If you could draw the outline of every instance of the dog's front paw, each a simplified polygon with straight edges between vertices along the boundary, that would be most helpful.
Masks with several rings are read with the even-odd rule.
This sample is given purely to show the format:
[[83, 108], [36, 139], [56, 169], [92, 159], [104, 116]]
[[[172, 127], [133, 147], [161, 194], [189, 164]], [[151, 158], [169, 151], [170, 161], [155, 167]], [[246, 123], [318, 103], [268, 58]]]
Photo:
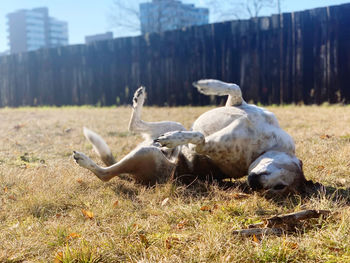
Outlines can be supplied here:
[[160, 136], [156, 139], [153, 141], [156, 143], [160, 143], [162, 146], [170, 148], [174, 148], [180, 145], [185, 145], [189, 143], [197, 145], [205, 143], [205, 139], [203, 134], [199, 132], [185, 131], [172, 131]]
[[174, 148], [177, 146], [182, 144], [181, 135], [182, 135], [181, 131], [178, 131], [174, 132], [169, 132], [162, 135], [153, 141], [162, 145], [161, 146], [169, 148]]
[[133, 108], [136, 108], [138, 106], [142, 106], [144, 103], [146, 95], [146, 88], [142, 86], [139, 89], [138, 88], [134, 94], [133, 101]]
[[73, 151], [73, 157], [76, 163], [80, 166], [85, 168], [89, 168], [89, 165], [90, 167], [92, 161], [91, 161], [89, 157], [88, 158], [85, 154], [75, 151]]

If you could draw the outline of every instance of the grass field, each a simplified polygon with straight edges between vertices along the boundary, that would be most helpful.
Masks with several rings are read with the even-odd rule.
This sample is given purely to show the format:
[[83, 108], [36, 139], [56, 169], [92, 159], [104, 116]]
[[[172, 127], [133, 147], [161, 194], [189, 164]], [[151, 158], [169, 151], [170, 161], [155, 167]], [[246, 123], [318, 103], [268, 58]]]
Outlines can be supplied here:
[[[85, 108], [46, 108], [0, 109], [0, 262], [350, 262], [350, 211], [346, 194], [336, 199], [322, 192], [318, 197], [300, 198], [288, 198], [279, 202], [270, 200], [256, 193], [241, 197], [237, 188], [224, 189], [214, 184], [176, 185], [170, 183], [149, 188], [116, 178], [104, 184], [88, 171], [77, 166], [71, 158], [72, 150], [78, 150], [86, 153], [96, 160], [96, 156], [82, 134], [82, 127], [86, 126], [102, 135], [110, 146], [118, 160], [143, 140], [140, 136], [128, 134], [127, 130], [130, 108]], [[279, 118], [281, 126], [295, 139], [298, 157], [303, 160], [305, 174], [307, 178], [338, 189], [347, 189], [350, 185], [350, 107], [334, 106], [308, 106], [269, 107]], [[297, 211], [304, 209], [330, 209], [334, 214], [328, 218], [308, 222], [295, 233], [257, 238], [243, 238], [232, 234], [232, 230], [245, 228], [252, 223], [273, 215]], [[209, 108], [202, 107], [198, 108], [145, 108], [143, 114], [144, 120], [176, 120], [189, 127], [194, 119]]]

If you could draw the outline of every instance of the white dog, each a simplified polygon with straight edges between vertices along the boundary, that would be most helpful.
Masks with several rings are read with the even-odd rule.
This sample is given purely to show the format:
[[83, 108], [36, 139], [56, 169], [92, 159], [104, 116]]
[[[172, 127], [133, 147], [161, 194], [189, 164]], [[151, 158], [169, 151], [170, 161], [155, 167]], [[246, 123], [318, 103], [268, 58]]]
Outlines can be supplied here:
[[243, 100], [240, 88], [235, 84], [226, 83], [216, 80], [201, 80], [193, 84], [202, 94], [211, 95], [228, 96], [226, 106], [213, 109], [201, 115], [194, 123], [191, 130], [187, 131], [180, 123], [172, 122], [145, 122], [141, 120], [141, 111], [146, 95], [144, 87], [139, 88], [135, 93], [133, 101], [133, 110], [128, 131], [142, 133], [147, 138], [144, 142], [118, 162], [116, 162], [108, 146], [100, 136], [84, 127], [84, 135], [92, 144], [94, 149], [108, 167], [100, 167], [84, 154], [75, 151], [73, 157], [79, 165], [90, 170], [103, 181], [107, 181], [114, 177], [125, 173], [129, 174], [137, 181], [144, 184], [153, 184], [157, 182], [166, 182], [173, 174], [177, 177], [204, 178], [222, 179], [227, 178], [240, 178], [248, 174], [248, 183], [253, 190], [267, 190], [274, 193], [298, 192], [306, 181], [302, 171], [302, 163], [295, 155], [295, 146], [291, 137], [281, 129], [274, 114], [262, 108], [248, 104]]

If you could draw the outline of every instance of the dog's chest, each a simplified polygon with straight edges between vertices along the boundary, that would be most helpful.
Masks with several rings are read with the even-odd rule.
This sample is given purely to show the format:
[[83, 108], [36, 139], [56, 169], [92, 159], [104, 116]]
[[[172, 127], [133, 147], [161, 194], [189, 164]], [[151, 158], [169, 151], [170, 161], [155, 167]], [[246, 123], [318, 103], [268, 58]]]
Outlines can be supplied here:
[[[258, 156], [259, 152], [257, 149], [251, 149], [252, 145], [251, 143], [241, 144], [233, 143], [231, 139], [230, 143], [225, 144], [224, 141], [218, 142], [216, 141], [208, 142], [205, 147], [201, 153], [206, 156], [225, 174], [229, 177], [234, 178], [239, 178], [247, 175], [248, 168], [252, 161]], [[197, 151], [193, 148], [196, 146], [191, 146], [193, 154], [195, 155]]]

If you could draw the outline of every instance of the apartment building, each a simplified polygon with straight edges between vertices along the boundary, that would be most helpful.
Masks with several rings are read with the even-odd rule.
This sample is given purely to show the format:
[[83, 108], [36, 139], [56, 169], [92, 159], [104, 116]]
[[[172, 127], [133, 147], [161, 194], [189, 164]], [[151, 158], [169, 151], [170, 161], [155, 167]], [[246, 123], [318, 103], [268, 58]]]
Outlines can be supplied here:
[[141, 34], [168, 31], [190, 26], [208, 24], [209, 20], [209, 10], [206, 8], [198, 8], [191, 4], [185, 4], [178, 0], [152, 0], [152, 2], [144, 3], [140, 3], [140, 10]]
[[42, 48], [51, 48], [61, 46], [68, 45], [68, 26], [67, 22], [61, 21], [55, 18], [49, 16], [49, 9], [44, 7], [28, 10], [23, 9], [7, 14], [8, 37], [11, 54], [36, 50]]

